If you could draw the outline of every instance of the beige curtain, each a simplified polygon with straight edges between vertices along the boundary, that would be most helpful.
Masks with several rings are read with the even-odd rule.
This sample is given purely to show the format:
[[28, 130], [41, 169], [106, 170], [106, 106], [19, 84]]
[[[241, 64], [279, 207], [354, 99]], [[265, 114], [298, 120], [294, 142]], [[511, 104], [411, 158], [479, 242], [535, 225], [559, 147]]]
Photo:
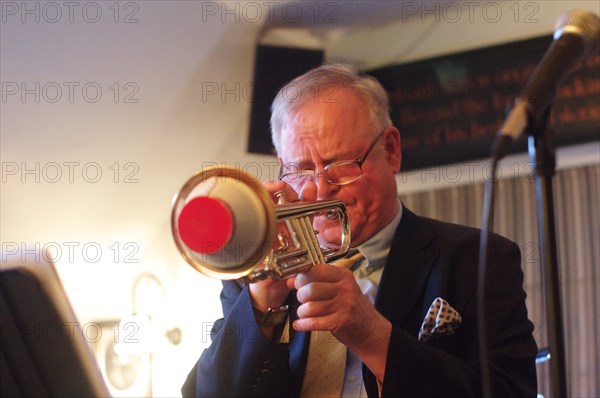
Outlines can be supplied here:
[[[588, 166], [559, 171], [554, 179], [555, 207], [560, 272], [562, 308], [565, 336], [566, 361], [569, 397], [600, 397], [600, 271], [598, 266], [600, 262], [600, 164]], [[529, 315], [536, 328], [535, 337], [540, 348], [547, 346], [546, 323], [538, 248], [538, 236], [534, 180], [532, 176], [499, 180], [497, 191], [494, 231], [516, 242], [521, 249]], [[476, 184], [399, 196], [403, 203], [417, 214], [451, 222], [480, 227], [484, 182]], [[538, 365], [538, 391], [546, 397], [551, 397], [548, 362]]]

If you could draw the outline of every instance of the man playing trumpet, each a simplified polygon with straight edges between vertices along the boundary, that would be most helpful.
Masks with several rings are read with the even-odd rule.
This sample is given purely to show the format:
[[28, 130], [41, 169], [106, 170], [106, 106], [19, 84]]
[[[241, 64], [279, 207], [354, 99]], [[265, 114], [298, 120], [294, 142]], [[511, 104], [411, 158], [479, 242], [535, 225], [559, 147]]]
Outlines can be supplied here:
[[[476, 288], [479, 230], [418, 217], [398, 202], [395, 175], [401, 168], [401, 133], [391, 124], [387, 94], [375, 79], [359, 76], [354, 68], [344, 65], [329, 65], [311, 70], [281, 89], [273, 104], [271, 122], [272, 138], [282, 167], [280, 180], [263, 184], [271, 194], [284, 189], [286, 199], [308, 201], [335, 199], [345, 202], [351, 226], [352, 245], [365, 258], [347, 268], [317, 263], [308, 271], [286, 280], [265, 280], [245, 286], [236, 281], [224, 281], [221, 296], [224, 318], [216, 323], [212, 333], [212, 343], [191, 372], [182, 390], [184, 394], [209, 397], [288, 396], [477, 397], [481, 396], [475, 293]], [[497, 397], [536, 396], [535, 356], [537, 349], [532, 336], [533, 326], [527, 317], [519, 250], [515, 244], [495, 235], [490, 240], [491, 261], [488, 268], [487, 317], [493, 391]], [[339, 222], [320, 216], [314, 220], [320, 241], [339, 245]], [[261, 333], [242, 339], [234, 330], [253, 324]], [[293, 102], [286, 101], [285, 90], [291, 86], [302, 95]], [[320, 344], [335, 354], [316, 347]]]

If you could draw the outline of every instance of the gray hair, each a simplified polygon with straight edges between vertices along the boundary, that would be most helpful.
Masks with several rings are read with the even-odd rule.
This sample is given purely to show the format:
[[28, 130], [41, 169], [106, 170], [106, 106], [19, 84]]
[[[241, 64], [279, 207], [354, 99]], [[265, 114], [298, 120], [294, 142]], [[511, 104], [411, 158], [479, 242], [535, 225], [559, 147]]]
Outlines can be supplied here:
[[371, 133], [376, 134], [392, 124], [389, 113], [390, 109], [388, 96], [381, 84], [374, 78], [370, 76], [360, 76], [357, 69], [353, 65], [343, 64], [329, 64], [313, 69], [291, 81], [281, 88], [273, 102], [271, 109], [272, 113], [270, 121], [272, 142], [278, 154], [280, 152], [281, 130], [288, 121], [292, 113], [308, 102], [311, 98], [317, 100], [327, 101], [327, 91], [333, 88], [348, 88], [361, 98], [367, 107], [371, 123], [374, 129]]

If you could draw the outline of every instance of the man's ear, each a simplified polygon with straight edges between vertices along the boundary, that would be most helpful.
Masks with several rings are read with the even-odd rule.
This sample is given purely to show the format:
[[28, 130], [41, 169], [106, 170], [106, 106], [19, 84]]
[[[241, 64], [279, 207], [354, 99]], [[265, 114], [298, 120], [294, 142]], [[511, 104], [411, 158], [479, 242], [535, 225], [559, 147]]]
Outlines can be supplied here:
[[384, 132], [383, 136], [383, 140], [384, 150], [386, 154], [386, 158], [391, 167], [395, 173], [399, 172], [401, 168], [401, 139], [400, 134], [397, 128], [393, 126], [389, 126]]

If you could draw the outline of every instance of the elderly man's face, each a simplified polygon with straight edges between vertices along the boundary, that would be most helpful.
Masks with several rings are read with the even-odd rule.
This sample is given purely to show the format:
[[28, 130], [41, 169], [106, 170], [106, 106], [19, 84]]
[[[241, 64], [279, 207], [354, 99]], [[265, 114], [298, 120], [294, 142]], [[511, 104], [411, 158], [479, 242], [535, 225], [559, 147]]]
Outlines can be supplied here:
[[[363, 155], [375, 137], [367, 133], [381, 133], [374, 132], [368, 117], [368, 111], [359, 97], [347, 89], [337, 89], [332, 97], [315, 98], [321, 101], [310, 100], [291, 116], [290, 121], [282, 130], [280, 161], [291, 169], [299, 169], [320, 170], [332, 162], [357, 159]], [[362, 176], [357, 180], [347, 185], [339, 186], [328, 183], [322, 175], [319, 176], [317, 187], [317, 200], [339, 199], [346, 204], [351, 224], [352, 246], [361, 244], [387, 225], [395, 215], [397, 210], [397, 194], [394, 174], [400, 170], [400, 141], [398, 132], [394, 127], [386, 129], [362, 166]], [[315, 220], [315, 228], [319, 230], [319, 239], [335, 245], [340, 243], [339, 220], [328, 220], [324, 217], [320, 217]], [[298, 191], [302, 187], [295, 187]]]

